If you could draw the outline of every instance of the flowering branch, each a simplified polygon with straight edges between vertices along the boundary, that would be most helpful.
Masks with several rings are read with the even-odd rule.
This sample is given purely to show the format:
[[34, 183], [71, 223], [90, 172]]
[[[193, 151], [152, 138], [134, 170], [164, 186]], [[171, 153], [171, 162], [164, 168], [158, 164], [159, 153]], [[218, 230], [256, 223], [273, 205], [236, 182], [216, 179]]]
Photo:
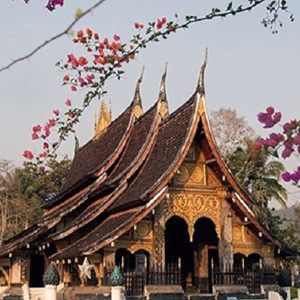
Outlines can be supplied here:
[[76, 15], [75, 19], [61, 32], [56, 35], [45, 41], [30, 52], [29, 53], [14, 60], [10, 63], [0, 68], [0, 73], [4, 71], [9, 69], [16, 64], [28, 59], [45, 47], [49, 44], [60, 38], [65, 35], [67, 35], [70, 31], [75, 25], [75, 24], [79, 22], [79, 20], [90, 13], [107, 0], [100, 0], [86, 10], [78, 15]]
[[[263, 149], [268, 152], [275, 157], [279, 158], [280, 155], [284, 159], [290, 158], [293, 153], [300, 153], [300, 120], [292, 120], [282, 125], [278, 124], [281, 120], [282, 116], [281, 112], [276, 112], [273, 107], [268, 107], [265, 112], [258, 113], [258, 119], [260, 123], [264, 124], [264, 128], [272, 128], [278, 125], [280, 130], [277, 132], [273, 132], [266, 138], [258, 138], [256, 141], [255, 146], [258, 151]], [[282, 175], [282, 179], [287, 182], [291, 182], [296, 186], [300, 187], [300, 165], [295, 171], [291, 172], [285, 171]]]

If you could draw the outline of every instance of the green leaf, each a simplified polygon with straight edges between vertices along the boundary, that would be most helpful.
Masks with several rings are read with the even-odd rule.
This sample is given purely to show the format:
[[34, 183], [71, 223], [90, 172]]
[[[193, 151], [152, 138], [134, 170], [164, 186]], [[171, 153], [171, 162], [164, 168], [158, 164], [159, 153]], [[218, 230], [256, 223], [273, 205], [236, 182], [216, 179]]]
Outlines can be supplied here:
[[232, 8], [233, 3], [231, 2], [230, 2], [227, 7], [226, 10], [226, 11], [230, 11]]
[[82, 15], [83, 11], [81, 8], [77, 8], [75, 11], [74, 18], [76, 19], [80, 17]]

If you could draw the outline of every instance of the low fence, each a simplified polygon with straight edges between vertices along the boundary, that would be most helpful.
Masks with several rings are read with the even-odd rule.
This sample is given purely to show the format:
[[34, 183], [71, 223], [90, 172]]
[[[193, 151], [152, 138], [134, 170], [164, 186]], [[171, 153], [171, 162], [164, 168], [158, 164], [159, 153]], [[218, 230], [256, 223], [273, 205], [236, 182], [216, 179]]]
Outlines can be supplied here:
[[250, 293], [260, 293], [261, 289], [261, 285], [272, 285], [277, 283], [276, 270], [270, 267], [251, 269], [233, 268], [235, 267], [226, 266], [222, 270], [218, 269], [214, 269], [212, 272], [212, 285], [234, 285], [238, 286], [239, 285], [243, 285], [247, 287]]
[[[120, 269], [124, 277], [124, 285], [126, 290], [126, 294], [131, 295], [140, 295], [144, 293], [144, 285], [182, 285], [181, 276], [181, 271], [175, 263], [164, 268], [160, 266], [149, 268], [141, 272], [138, 272], [134, 270], [128, 270]], [[111, 274], [112, 270], [106, 269], [105, 274], [103, 281], [104, 285], [110, 285], [109, 279]]]
[[[272, 285], [277, 283], [275, 270], [267, 267], [259, 269], [249, 269], [249, 270], [238, 268], [226, 267], [222, 269], [215, 268], [211, 273], [209, 280], [211, 285], [235, 286], [242, 285], [247, 287], [250, 293], [260, 293], [261, 289], [261, 285], [265, 285], [269, 284]], [[121, 269], [124, 277], [124, 286], [128, 295], [143, 295], [145, 285], [181, 285], [185, 288], [185, 283], [182, 277], [181, 270], [176, 263], [175, 265], [169, 265], [165, 268], [161, 267], [148, 268], [143, 271], [138, 272], [134, 270], [127, 270]], [[112, 269], [105, 269], [105, 275], [103, 279], [103, 285], [111, 285], [109, 280]]]

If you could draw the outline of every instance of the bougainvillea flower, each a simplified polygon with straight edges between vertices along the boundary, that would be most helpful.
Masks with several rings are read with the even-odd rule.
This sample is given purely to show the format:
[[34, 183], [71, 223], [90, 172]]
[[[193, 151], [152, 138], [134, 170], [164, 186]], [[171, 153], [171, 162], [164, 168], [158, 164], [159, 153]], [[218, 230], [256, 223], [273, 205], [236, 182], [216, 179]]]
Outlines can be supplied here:
[[69, 75], [65, 75], [63, 78], [64, 83], [65, 82], [68, 82], [70, 79]]
[[58, 109], [54, 109], [56, 110], [53, 110], [53, 112], [55, 116], [59, 116], [60, 113]]
[[50, 148], [49, 147], [49, 144], [46, 142], [43, 143], [43, 148], [46, 149]]
[[32, 140], [35, 140], [39, 139], [39, 135], [35, 132], [33, 132], [32, 135]]
[[51, 133], [50, 128], [50, 127], [47, 123], [44, 127], [44, 135], [41, 137], [46, 138], [49, 136], [50, 136]]
[[70, 99], [66, 99], [65, 102], [65, 103], [67, 106], [71, 106], [72, 104]]
[[54, 127], [56, 125], [56, 121], [52, 118], [53, 119], [49, 119], [48, 124], [49, 127]]
[[293, 148], [287, 147], [282, 151], [281, 155], [284, 159], [290, 157], [290, 156], [294, 150], [292, 149]]
[[290, 173], [286, 171], [287, 172], [282, 173], [282, 178], [285, 182], [289, 182], [291, 179], [291, 174]]
[[47, 152], [41, 152], [39, 155], [40, 158], [46, 158], [48, 156]]
[[32, 130], [33, 132], [37, 132], [41, 131], [42, 127], [40, 125], [37, 125], [33, 126]]
[[134, 25], [136, 29], [143, 29], [144, 27], [144, 25], [143, 24], [139, 22], [135, 22]]
[[94, 80], [95, 77], [94, 74], [88, 74], [85, 78], [89, 84], [92, 84]]
[[49, 11], [53, 11], [55, 9], [57, 5], [63, 6], [64, 2], [64, 0], [49, 0], [46, 6], [46, 7]]
[[113, 41], [111, 44], [111, 49], [114, 50], [119, 50], [121, 48], [121, 44]]
[[275, 111], [273, 107], [271, 106], [270, 106], [266, 108], [266, 112], [270, 115], [272, 115]]
[[33, 153], [29, 150], [24, 150], [23, 154], [23, 158], [24, 157], [27, 159], [32, 160], [34, 156], [33, 157]]
[[88, 62], [87, 58], [86, 58], [82, 56], [78, 59], [77, 63], [81, 66], [83, 66], [87, 64]]
[[120, 36], [116, 34], [114, 34], [113, 38], [115, 41], [119, 41], [120, 40]]

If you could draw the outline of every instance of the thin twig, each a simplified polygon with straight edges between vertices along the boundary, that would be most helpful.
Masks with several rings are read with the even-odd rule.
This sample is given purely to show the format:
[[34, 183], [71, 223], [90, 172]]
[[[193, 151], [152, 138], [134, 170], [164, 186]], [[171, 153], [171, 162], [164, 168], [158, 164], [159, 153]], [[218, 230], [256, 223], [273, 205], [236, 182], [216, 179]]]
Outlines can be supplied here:
[[68, 33], [74, 26], [77, 22], [85, 16], [90, 13], [95, 9], [106, 1], [107, 0], [100, 0], [83, 12], [77, 17], [76, 17], [74, 21], [70, 23], [70, 25], [64, 30], [58, 34], [49, 39], [45, 41], [34, 49], [34, 50], [27, 54], [14, 60], [10, 63], [0, 69], [0, 73], [6, 70], [7, 70], [16, 64], [23, 61], [28, 59], [32, 56], [50, 43], [58, 39], [63, 36], [68, 34]]

